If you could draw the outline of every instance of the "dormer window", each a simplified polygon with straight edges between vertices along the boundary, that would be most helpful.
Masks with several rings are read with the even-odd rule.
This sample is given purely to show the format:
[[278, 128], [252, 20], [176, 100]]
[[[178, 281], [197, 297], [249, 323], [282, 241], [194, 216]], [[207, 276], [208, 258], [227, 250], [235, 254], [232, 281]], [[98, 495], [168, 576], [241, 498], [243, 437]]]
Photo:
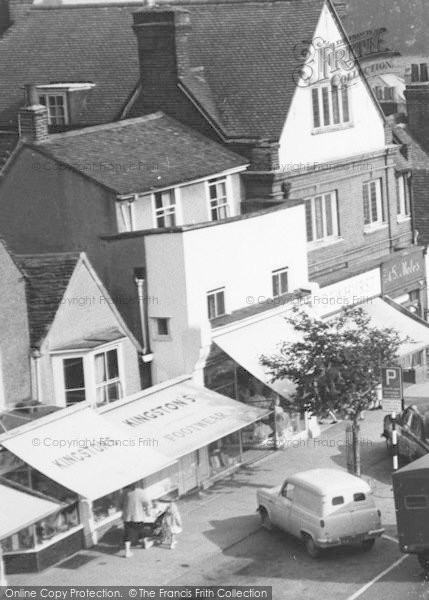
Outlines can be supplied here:
[[41, 85], [36, 87], [36, 91], [39, 103], [47, 108], [49, 126], [60, 127], [70, 124], [70, 117], [69, 94], [78, 91], [91, 90], [95, 84], [89, 83], [56, 83], [58, 84]]

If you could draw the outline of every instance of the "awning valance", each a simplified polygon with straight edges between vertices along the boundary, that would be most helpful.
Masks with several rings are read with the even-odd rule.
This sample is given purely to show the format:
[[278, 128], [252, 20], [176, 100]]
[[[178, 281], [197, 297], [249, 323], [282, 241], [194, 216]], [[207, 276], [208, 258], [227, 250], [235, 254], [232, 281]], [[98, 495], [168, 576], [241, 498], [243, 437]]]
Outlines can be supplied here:
[[61, 505], [51, 501], [28, 494], [4, 485], [0, 485], [0, 539], [3, 539], [40, 520], [45, 518], [49, 515], [54, 513], [60, 509]]
[[203, 447], [248, 425], [262, 418], [268, 412], [234, 400], [206, 388], [197, 386], [189, 380], [158, 386], [152, 391], [145, 391], [126, 400], [102, 408], [101, 415], [112, 423], [122, 427], [129, 435], [133, 435], [141, 439], [155, 440], [157, 450], [172, 460]]
[[82, 496], [92, 500], [122, 488], [163, 468], [172, 463], [149, 445], [140, 445], [139, 440], [100, 416], [89, 405], [68, 408], [36, 423], [16, 429], [0, 441], [2, 445], [31, 466], [56, 482]]

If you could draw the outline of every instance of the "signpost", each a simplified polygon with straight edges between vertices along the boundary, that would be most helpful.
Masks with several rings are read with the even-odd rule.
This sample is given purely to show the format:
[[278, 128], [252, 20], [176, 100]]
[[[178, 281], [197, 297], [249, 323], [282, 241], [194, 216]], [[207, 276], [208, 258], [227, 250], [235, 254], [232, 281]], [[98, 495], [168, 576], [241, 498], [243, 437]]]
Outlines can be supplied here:
[[402, 369], [400, 366], [382, 367], [382, 401], [383, 409], [389, 412], [393, 412], [398, 413], [402, 411], [404, 407], [403, 392]]

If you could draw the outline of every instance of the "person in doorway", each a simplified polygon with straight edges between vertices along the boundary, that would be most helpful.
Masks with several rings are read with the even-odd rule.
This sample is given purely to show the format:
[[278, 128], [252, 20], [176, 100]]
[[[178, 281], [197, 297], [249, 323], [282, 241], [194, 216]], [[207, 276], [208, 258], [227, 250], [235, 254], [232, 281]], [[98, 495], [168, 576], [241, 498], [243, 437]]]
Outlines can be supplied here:
[[165, 516], [163, 520], [163, 541], [168, 545], [170, 549], [174, 549], [177, 545], [176, 536], [182, 532], [182, 521], [177, 505], [172, 501], [167, 508], [165, 512]]
[[125, 558], [132, 557], [131, 546], [137, 540], [139, 531], [143, 528], [143, 524], [147, 517], [146, 511], [147, 499], [146, 495], [142, 489], [137, 487], [135, 483], [125, 488], [121, 504], [122, 514], [122, 518], [124, 525], [124, 534]]

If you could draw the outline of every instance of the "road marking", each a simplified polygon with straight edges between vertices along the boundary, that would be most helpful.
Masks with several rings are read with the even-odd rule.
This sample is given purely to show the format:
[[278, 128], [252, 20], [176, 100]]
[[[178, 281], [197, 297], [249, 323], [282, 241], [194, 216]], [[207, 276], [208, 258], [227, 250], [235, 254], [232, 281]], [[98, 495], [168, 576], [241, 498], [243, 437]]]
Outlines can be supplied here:
[[409, 556], [407, 555], [403, 555], [396, 561], [386, 569], [380, 573], [351, 596], [346, 599], [349, 600], [354, 600], [360, 596], [366, 591], [375, 583], [400, 564]]
[[396, 543], [399, 543], [397, 539], [393, 537], [386, 534], [382, 534], [382, 536], [380, 537], [382, 537]]

